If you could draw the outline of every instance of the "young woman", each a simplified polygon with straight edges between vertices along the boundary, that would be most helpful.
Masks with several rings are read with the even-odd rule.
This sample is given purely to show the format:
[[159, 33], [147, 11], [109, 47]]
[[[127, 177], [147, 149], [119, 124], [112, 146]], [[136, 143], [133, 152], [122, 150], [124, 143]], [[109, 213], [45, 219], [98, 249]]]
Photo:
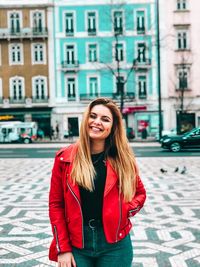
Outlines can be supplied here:
[[127, 140], [120, 111], [117, 106], [111, 99], [99, 98], [90, 103], [85, 113], [81, 126], [79, 140], [74, 144], [66, 148], [62, 149], [57, 153], [52, 173], [51, 185], [49, 197], [49, 214], [54, 238], [51, 245], [49, 255], [50, 260], [57, 261], [59, 267], [130, 267], [133, 259], [133, 251], [129, 233], [132, 226], [131, 222], [129, 218], [137, 213], [142, 207], [145, 201], [146, 193], [142, 182], [139, 176], [134, 156]]

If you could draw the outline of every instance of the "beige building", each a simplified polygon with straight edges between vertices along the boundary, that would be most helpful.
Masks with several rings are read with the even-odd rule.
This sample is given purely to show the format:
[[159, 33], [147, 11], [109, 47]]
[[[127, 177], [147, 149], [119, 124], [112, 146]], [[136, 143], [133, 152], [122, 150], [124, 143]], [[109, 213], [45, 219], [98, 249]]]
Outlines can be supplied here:
[[18, 4], [9, 3], [13, 1], [6, 1], [6, 4], [0, 3], [0, 121], [7, 120], [34, 121], [38, 122], [38, 125], [48, 136], [50, 129], [51, 108], [49, 104], [49, 87], [48, 46], [48, 13], [51, 6], [47, 4], [28, 4], [28, 0], [26, 4], [18, 2]]
[[[199, 70], [200, 60], [200, 51], [199, 47], [200, 39], [200, 22], [199, 18], [200, 10], [200, 2], [195, 0], [159, 0], [160, 26], [161, 75], [161, 81], [162, 103], [164, 123], [164, 129], [176, 128], [177, 125], [179, 130], [189, 130], [190, 128], [200, 126], [200, 74]], [[180, 113], [183, 113], [182, 119], [179, 124]]]

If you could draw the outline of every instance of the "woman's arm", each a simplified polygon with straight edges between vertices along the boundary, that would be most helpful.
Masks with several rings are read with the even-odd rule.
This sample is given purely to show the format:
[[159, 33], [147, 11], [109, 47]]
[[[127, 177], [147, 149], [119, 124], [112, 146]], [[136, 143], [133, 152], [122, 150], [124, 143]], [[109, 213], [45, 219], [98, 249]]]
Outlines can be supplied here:
[[129, 202], [128, 218], [129, 217], [134, 216], [143, 206], [146, 199], [146, 191], [142, 182], [139, 176], [137, 176], [137, 184], [135, 196], [133, 198], [131, 202]]
[[66, 167], [65, 163], [61, 162], [60, 159], [60, 153], [57, 153], [56, 157], [55, 158], [54, 164], [52, 172], [51, 182], [49, 196], [49, 216], [52, 228], [53, 235], [56, 242], [57, 253], [59, 254], [65, 252], [71, 252], [72, 248], [71, 247], [68, 231], [65, 216], [65, 210], [64, 191], [62, 179], [62, 175], [64, 175], [64, 172]]

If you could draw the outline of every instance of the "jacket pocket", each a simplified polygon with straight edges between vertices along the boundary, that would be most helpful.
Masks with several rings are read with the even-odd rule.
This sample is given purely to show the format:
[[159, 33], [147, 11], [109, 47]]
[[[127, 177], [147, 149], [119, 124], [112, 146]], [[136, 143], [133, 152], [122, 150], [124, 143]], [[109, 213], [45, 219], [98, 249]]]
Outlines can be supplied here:
[[124, 227], [120, 228], [118, 235], [118, 240], [120, 240], [124, 238], [125, 238], [125, 237], [130, 231], [132, 227], [132, 224], [130, 220], [128, 218], [128, 221], [126, 225]]

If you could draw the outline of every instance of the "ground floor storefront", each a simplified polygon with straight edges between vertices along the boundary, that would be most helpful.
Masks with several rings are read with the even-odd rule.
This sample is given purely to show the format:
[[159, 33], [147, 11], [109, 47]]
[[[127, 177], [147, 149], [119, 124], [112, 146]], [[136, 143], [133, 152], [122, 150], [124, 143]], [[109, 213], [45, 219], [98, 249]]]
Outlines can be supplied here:
[[51, 134], [51, 114], [52, 108], [48, 107], [39, 107], [35, 108], [6, 108], [0, 109], [0, 121], [11, 121], [9, 122], [16, 121], [29, 122], [33, 121], [37, 123], [38, 129], [42, 131], [44, 136], [50, 136]]

